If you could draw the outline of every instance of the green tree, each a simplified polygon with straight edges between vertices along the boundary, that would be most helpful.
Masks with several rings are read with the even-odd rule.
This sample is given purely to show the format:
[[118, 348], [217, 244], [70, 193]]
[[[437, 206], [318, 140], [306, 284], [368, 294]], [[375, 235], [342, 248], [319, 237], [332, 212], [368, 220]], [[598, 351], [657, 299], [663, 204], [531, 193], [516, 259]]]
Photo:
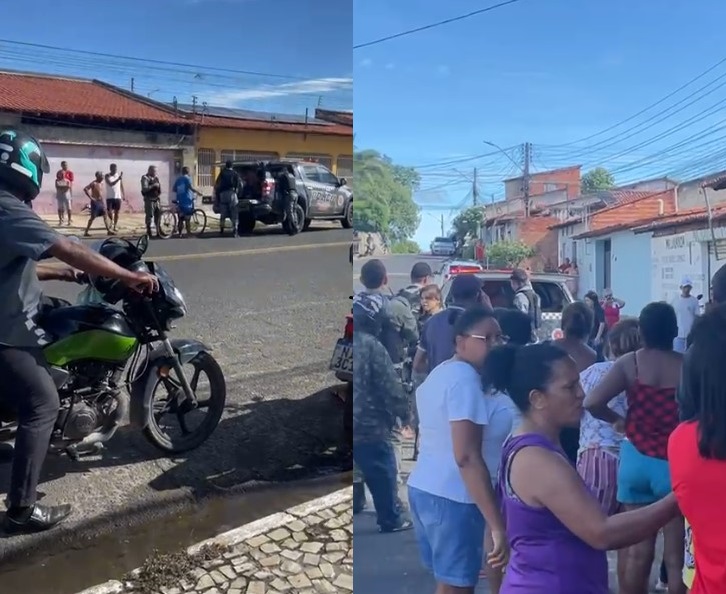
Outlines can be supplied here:
[[615, 185], [614, 177], [606, 168], [598, 167], [587, 172], [581, 179], [581, 193], [584, 194], [592, 193], [613, 188]]
[[416, 242], [412, 240], [406, 239], [393, 244], [391, 247], [391, 252], [395, 254], [419, 254], [421, 251], [420, 246]]
[[506, 268], [513, 268], [518, 266], [522, 261], [535, 255], [535, 249], [520, 241], [503, 241], [494, 244], [488, 247], [487, 252], [488, 260], [491, 266]]
[[458, 240], [463, 241], [468, 237], [475, 238], [479, 238], [481, 226], [484, 222], [484, 209], [474, 205], [459, 213], [453, 220], [451, 224], [455, 236]]
[[354, 152], [354, 170], [353, 183], [355, 190], [354, 227], [358, 231], [379, 232], [391, 239], [393, 244], [412, 237], [420, 223], [420, 211], [413, 199], [413, 193], [421, 182], [418, 174], [414, 169], [397, 165], [389, 158], [373, 150], [363, 150]]

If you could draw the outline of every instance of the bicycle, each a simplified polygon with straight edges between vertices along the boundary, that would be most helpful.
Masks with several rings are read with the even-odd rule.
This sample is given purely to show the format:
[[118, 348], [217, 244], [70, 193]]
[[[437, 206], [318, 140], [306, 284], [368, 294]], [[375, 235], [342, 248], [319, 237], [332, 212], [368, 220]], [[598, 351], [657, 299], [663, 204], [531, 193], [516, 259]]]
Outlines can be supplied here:
[[[161, 208], [157, 230], [160, 237], [167, 239], [175, 235], [181, 237], [181, 232], [179, 227], [180, 221], [177, 207], [174, 205]], [[185, 226], [188, 232], [198, 237], [202, 237], [207, 228], [208, 218], [206, 212], [200, 208], [195, 208], [189, 216], [188, 221], [188, 225]]]

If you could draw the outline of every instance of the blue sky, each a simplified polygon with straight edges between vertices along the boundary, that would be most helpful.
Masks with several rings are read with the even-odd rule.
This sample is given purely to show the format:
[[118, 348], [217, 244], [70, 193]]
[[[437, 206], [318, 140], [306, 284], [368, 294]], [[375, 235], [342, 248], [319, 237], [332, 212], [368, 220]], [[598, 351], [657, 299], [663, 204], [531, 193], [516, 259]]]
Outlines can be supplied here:
[[[27, 5], [15, 1], [2, 8], [3, 39], [202, 66], [194, 69], [177, 66], [162, 66], [0, 43], [0, 68], [40, 71], [97, 78], [129, 89], [133, 77], [136, 91], [160, 100], [191, 102], [193, 94], [212, 105], [238, 106], [250, 109], [304, 114], [306, 107], [312, 109], [317, 105], [333, 109], [352, 109], [351, 3], [335, 0], [129, 0], [125, 2], [34, 0], [31, 8], [41, 16], [30, 18]], [[212, 67], [253, 72], [260, 75], [213, 71]]]
[[[617, 181], [623, 183], [667, 173], [686, 179], [726, 167], [726, 152], [717, 132], [726, 115], [726, 63], [666, 101], [606, 133], [566, 146], [556, 146], [586, 138], [635, 114], [726, 57], [719, 23], [726, 22], [726, 4], [717, 0], [679, 1], [611, 0], [607, 3], [566, 0], [523, 0], [518, 3], [470, 19], [354, 51], [356, 147], [378, 149], [400, 163], [413, 165], [458, 162], [421, 168], [423, 189], [416, 198], [425, 208], [417, 239], [424, 247], [437, 232], [439, 215], [467, 201], [473, 167], [479, 167], [480, 192], [485, 199], [502, 196], [502, 178], [518, 175], [519, 149], [506, 150], [511, 160], [483, 143], [488, 140], [506, 149], [527, 141], [534, 143], [533, 160], [535, 171], [577, 163], [588, 169], [601, 164], [613, 170]], [[361, 44], [396, 32], [477, 10], [496, 1], [462, 0], [455, 2], [354, 0], [354, 44]], [[709, 84], [700, 94], [687, 97]], [[489, 152], [492, 156], [472, 158]]]

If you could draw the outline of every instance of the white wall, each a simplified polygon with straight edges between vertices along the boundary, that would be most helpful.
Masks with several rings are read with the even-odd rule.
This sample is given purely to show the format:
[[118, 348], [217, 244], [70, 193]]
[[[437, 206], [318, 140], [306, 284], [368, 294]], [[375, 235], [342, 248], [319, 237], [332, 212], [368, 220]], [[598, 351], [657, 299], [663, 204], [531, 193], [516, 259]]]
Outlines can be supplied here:
[[663, 237], [652, 237], [651, 242], [651, 280], [652, 286], [651, 297], [652, 301], [664, 301], [671, 303], [680, 292], [680, 283], [683, 276], [689, 276], [693, 282], [693, 295], [703, 294], [707, 301], [708, 284], [706, 280], [708, 262], [707, 264], [704, 244], [694, 240], [692, 233], [682, 233]]
[[595, 255], [595, 241], [590, 239], [584, 239], [582, 240], [577, 240], [577, 262], [579, 274], [578, 289], [578, 299], [582, 299], [586, 292], [595, 289], [596, 284]]
[[652, 300], [651, 255], [651, 239], [649, 234], [642, 234], [636, 235], [629, 231], [623, 231], [611, 235], [611, 287], [616, 297], [626, 302], [622, 313], [631, 316], [637, 316], [645, 305]]

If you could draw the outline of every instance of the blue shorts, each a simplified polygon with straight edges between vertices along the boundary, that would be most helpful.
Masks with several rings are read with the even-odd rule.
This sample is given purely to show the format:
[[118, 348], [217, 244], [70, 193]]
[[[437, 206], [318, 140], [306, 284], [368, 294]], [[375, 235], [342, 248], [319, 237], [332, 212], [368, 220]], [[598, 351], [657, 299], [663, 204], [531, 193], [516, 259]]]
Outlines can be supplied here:
[[483, 517], [476, 505], [460, 503], [421, 491], [409, 486], [408, 491], [410, 508], [422, 560], [427, 569], [432, 572], [437, 582], [451, 586], [462, 588], [476, 587], [482, 566], [485, 522]]
[[623, 440], [620, 452], [620, 460], [617, 483], [617, 500], [621, 503], [627, 505], [647, 505], [655, 502], [667, 496], [672, 490], [669, 467], [666, 460], [644, 455], [628, 440]]

